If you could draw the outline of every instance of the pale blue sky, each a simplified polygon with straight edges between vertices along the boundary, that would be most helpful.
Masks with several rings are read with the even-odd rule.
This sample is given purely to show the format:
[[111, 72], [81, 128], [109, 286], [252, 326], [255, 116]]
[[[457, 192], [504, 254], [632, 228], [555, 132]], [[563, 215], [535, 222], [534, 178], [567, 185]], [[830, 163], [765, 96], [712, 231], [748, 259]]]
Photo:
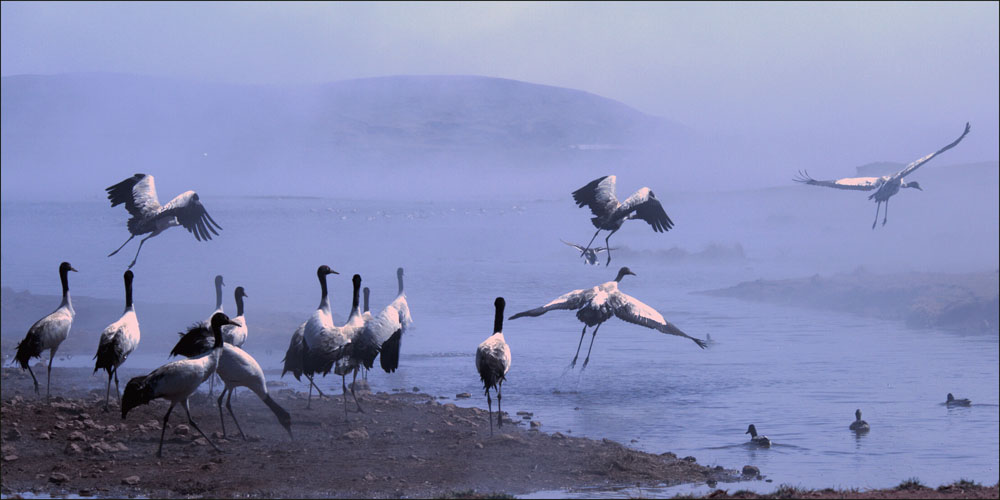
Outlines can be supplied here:
[[882, 141], [875, 149], [860, 154], [907, 162], [948, 139], [969, 120], [977, 133], [952, 154], [954, 160], [997, 159], [1000, 98], [997, 2], [785, 3], [482, 3], [304, 3], [232, 3], [6, 2], [2, 3], [2, 74], [108, 71], [245, 83], [304, 83], [398, 74], [478, 74], [581, 89], [624, 102], [645, 112], [673, 119], [703, 131], [739, 136], [752, 142], [835, 136], [819, 154], [846, 148], [891, 131], [906, 135], [905, 139]]

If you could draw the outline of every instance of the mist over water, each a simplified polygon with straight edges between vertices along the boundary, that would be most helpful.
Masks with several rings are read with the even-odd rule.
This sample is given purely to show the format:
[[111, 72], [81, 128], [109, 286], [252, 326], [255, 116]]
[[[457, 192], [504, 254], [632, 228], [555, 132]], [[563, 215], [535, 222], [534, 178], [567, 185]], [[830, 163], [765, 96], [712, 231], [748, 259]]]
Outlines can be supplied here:
[[[877, 279], [890, 270], [988, 271], [998, 239], [986, 236], [997, 214], [980, 214], [976, 236], [954, 229], [953, 259], [943, 261], [925, 233], [912, 229], [932, 213], [921, 207], [929, 193], [903, 193], [887, 225], [871, 231], [868, 200], [829, 196], [811, 185], [738, 193], [672, 193], [660, 195], [677, 227], [665, 234], [653, 233], [643, 222], [630, 222], [610, 240], [617, 249], [610, 266], [589, 266], [559, 238], [584, 244], [592, 234], [587, 211], [573, 206], [568, 188], [562, 200], [426, 203], [279, 197], [203, 197], [204, 204], [224, 229], [218, 238], [203, 244], [176, 228], [146, 243], [135, 269], [135, 299], [144, 337], [169, 336], [201, 317], [181, 317], [158, 324], [143, 323], [143, 313], [158, 303], [200, 303], [206, 315], [214, 306], [213, 276], [223, 273], [225, 308], [232, 310], [232, 288], [247, 288], [248, 350], [276, 380], [290, 333], [319, 303], [315, 267], [326, 263], [342, 274], [329, 279], [335, 320], [342, 323], [350, 306], [350, 274], [359, 273], [371, 291], [374, 311], [396, 296], [395, 267], [404, 266], [406, 289], [415, 323], [404, 339], [400, 371], [390, 375], [374, 370], [368, 379], [375, 391], [417, 387], [433, 395], [474, 394], [460, 405], [485, 405], [473, 363], [474, 347], [492, 332], [492, 300], [504, 295], [510, 314], [541, 305], [563, 293], [611, 280], [619, 266], [627, 265], [638, 275], [624, 278], [621, 289], [650, 305], [687, 333], [716, 342], [705, 351], [689, 341], [611, 319], [600, 328], [588, 369], [566, 371], [582, 326], [570, 311], [505, 322], [504, 331], [514, 355], [504, 392], [505, 411], [531, 410], [546, 430], [616, 440], [652, 452], [696, 456], [701, 463], [737, 468], [751, 463], [776, 482], [812, 487], [887, 487], [914, 476], [931, 485], [966, 477], [986, 483], [995, 482], [998, 423], [997, 335], [906, 328], [901, 322], [694, 294], [744, 281], [862, 271]], [[2, 285], [39, 293], [59, 293], [54, 264], [68, 258], [81, 272], [70, 277], [73, 294], [120, 300], [120, 273], [135, 251], [135, 241], [111, 259], [105, 255], [124, 240], [124, 211], [98, 202], [62, 203], [3, 202]], [[274, 332], [255, 328], [254, 319], [270, 311], [290, 312], [301, 318]], [[167, 359], [146, 343], [129, 359], [129, 369], [154, 368]], [[749, 422], [776, 443], [771, 450], [749, 450], [742, 445]], [[846, 429], [860, 407], [873, 432], [859, 438]], [[972, 408], [949, 409], [941, 405], [947, 392], [974, 399]], [[960, 202], [933, 212], [945, 220], [966, 209]], [[87, 367], [89, 355], [56, 364]], [[336, 377], [322, 380], [322, 386], [338, 393]], [[63, 237], [74, 242], [71, 252], [58, 242]], [[905, 263], [885, 248], [908, 255]], [[670, 258], [671, 247], [688, 256]], [[96, 332], [75, 330], [70, 334], [94, 336]]]

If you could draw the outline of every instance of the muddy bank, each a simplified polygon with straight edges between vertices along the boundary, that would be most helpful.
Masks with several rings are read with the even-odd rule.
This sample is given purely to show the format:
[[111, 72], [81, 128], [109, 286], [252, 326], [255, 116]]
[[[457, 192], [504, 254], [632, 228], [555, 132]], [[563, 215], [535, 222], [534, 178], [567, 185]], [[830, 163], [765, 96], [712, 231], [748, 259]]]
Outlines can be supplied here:
[[597, 441], [558, 433], [548, 434], [516, 415], [491, 437], [486, 410], [439, 403], [435, 397], [422, 393], [363, 394], [363, 413], [357, 413], [351, 400], [346, 421], [340, 396], [314, 401], [308, 410], [304, 394], [275, 384], [271, 391], [275, 400], [292, 414], [292, 441], [267, 408], [252, 392], [240, 392], [232, 405], [248, 440], [240, 439], [227, 412], [227, 439], [222, 438], [217, 405], [202, 392], [191, 400], [191, 413], [196, 422], [223, 450], [216, 453], [187, 423], [182, 408], [176, 408], [168, 424], [162, 459], [155, 456], [163, 416], [169, 403], [159, 401], [134, 409], [123, 422], [116, 402], [109, 413], [102, 410], [104, 393], [98, 377], [91, 378], [88, 369], [53, 369], [53, 380], [92, 380], [89, 388], [56, 390], [48, 403], [34, 396], [29, 375], [8, 367], [2, 373], [2, 489], [5, 494], [28, 491], [106, 496], [190, 497], [436, 497], [462, 492], [521, 494], [542, 490], [629, 485], [649, 486], [739, 479], [739, 472], [701, 466], [694, 459], [644, 453], [608, 440]]
[[763, 494], [740, 489], [730, 490], [718, 489], [700, 498], [734, 499], [793, 498], [828, 499], [903, 499], [914, 498], [937, 499], [957, 499], [961, 498], [976, 499], [996, 499], [1000, 493], [1000, 485], [986, 486], [962, 480], [933, 489], [908, 480], [895, 488], [871, 490], [837, 490], [831, 489], [815, 490], [801, 489], [785, 486], [778, 487], [774, 492]]
[[701, 292], [710, 295], [847, 312], [864, 316], [901, 320], [914, 327], [962, 330], [967, 332], [996, 333], [1000, 324], [1000, 282], [997, 271], [964, 274], [922, 273], [876, 274], [860, 269], [852, 273], [783, 280], [759, 280], [740, 283], [732, 287]]

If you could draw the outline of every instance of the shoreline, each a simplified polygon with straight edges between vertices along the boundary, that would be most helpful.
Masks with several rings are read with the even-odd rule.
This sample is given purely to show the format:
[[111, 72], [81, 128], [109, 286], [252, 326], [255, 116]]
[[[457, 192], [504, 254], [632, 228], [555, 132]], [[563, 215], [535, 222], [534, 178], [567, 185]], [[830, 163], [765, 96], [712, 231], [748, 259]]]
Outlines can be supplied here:
[[223, 451], [215, 452], [186, 421], [183, 411], [174, 411], [168, 423], [162, 460], [155, 455], [167, 402], [160, 400], [135, 408], [123, 422], [113, 394], [110, 412], [103, 412], [104, 385], [86, 369], [54, 368], [54, 378], [82, 383], [84, 389], [67, 390], [65, 381], [48, 402], [34, 395], [29, 375], [12, 366], [2, 371], [2, 491], [5, 496], [29, 492], [83, 496], [212, 497], [457, 497], [473, 495], [506, 495], [581, 488], [609, 489], [626, 486], [659, 487], [690, 483], [718, 484], [742, 479], [740, 471], [696, 464], [693, 457], [679, 458], [670, 452], [657, 455], [635, 450], [609, 439], [597, 440], [541, 431], [537, 425], [519, 426], [511, 417], [524, 421], [520, 415], [508, 415], [491, 438], [486, 410], [439, 403], [434, 396], [420, 393], [359, 393], [365, 413], [358, 413], [350, 396], [346, 422], [340, 394], [321, 400], [314, 397], [311, 410], [306, 410], [305, 393], [290, 389], [271, 388], [271, 397], [292, 414], [292, 441], [264, 404], [250, 391], [240, 391], [232, 406], [249, 440], [241, 440], [229, 414], [225, 414], [228, 439], [222, 439], [217, 402], [203, 391], [191, 397], [191, 414], [197, 424]]

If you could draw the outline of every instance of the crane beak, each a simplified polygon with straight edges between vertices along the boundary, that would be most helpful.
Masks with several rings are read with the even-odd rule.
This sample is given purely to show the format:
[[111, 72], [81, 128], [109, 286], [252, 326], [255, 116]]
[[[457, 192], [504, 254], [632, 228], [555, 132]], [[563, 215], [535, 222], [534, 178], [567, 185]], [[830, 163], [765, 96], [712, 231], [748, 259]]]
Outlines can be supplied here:
[[240, 324], [232, 320], [230, 320], [226, 323], [229, 325], [237, 326], [241, 326]]
[[329, 274], [337, 274], [339, 275], [340, 273], [336, 271], [331, 269]]
[[78, 272], [78, 270], [72, 267], [71, 268], [70, 266], [69, 271]]

